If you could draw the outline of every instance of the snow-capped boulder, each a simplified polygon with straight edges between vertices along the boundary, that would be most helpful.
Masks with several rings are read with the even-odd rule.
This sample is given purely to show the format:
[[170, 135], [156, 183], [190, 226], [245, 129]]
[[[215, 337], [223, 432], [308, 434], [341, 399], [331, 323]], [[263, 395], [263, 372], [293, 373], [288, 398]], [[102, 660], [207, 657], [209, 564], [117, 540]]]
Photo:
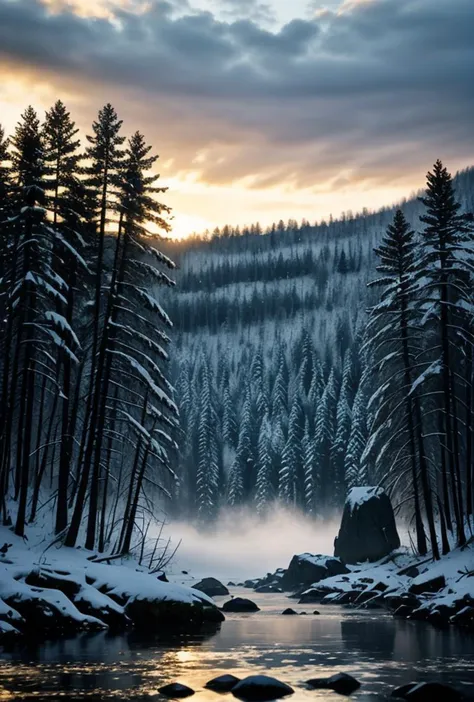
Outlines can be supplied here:
[[349, 572], [343, 563], [337, 558], [321, 555], [314, 555], [307, 553], [293, 556], [287, 570], [280, 581], [280, 587], [285, 590], [294, 590], [312, 585], [326, 578], [344, 574]]
[[264, 702], [277, 699], [293, 694], [294, 690], [288, 685], [274, 678], [263, 675], [253, 675], [241, 680], [232, 690], [232, 694], [240, 699], [251, 702]]
[[221, 609], [225, 612], [232, 612], [236, 613], [245, 612], [254, 612], [259, 611], [259, 607], [252, 601], [248, 599], [244, 598], [237, 597], [230, 600], [225, 603]]
[[229, 594], [229, 589], [218, 580], [212, 577], [208, 577], [203, 579], [199, 582], [191, 587], [202, 592], [211, 597], [221, 596], [225, 596]]
[[335, 556], [340, 558], [344, 563], [353, 564], [367, 561], [374, 562], [379, 560], [400, 547], [400, 539], [397, 531], [393, 509], [389, 498], [383, 489], [379, 487], [359, 487], [350, 489], [345, 505], [340, 529], [335, 541]]

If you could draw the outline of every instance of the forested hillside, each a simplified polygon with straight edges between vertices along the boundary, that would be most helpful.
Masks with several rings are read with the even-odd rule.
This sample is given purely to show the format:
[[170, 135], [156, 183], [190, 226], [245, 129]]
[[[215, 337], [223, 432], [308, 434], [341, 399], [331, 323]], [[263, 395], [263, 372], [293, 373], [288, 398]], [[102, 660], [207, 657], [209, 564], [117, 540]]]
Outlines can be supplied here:
[[[366, 286], [375, 277], [380, 258], [374, 251], [394, 217], [396, 207], [375, 213], [348, 214], [337, 220], [315, 224], [279, 223], [263, 233], [259, 225], [241, 231], [228, 226], [204, 238], [197, 237], [171, 246], [170, 251], [178, 263], [177, 292], [165, 302], [175, 324], [174, 341], [177, 347], [174, 366], [174, 378], [181, 418], [179, 473], [181, 480], [179, 499], [174, 503], [181, 513], [206, 519], [214, 516], [221, 505], [251, 504], [261, 514], [277, 499], [318, 515], [342, 504], [347, 488], [361, 483], [383, 481], [391, 489], [403, 483], [398, 472], [387, 477], [399, 444], [381, 460], [366, 445], [374, 446], [378, 420], [377, 401], [368, 402], [377, 386], [375, 352], [368, 344], [367, 310], [380, 301], [380, 288]], [[425, 205], [416, 197], [400, 205], [408, 221], [417, 232], [415, 239], [422, 255]], [[469, 169], [454, 178], [455, 193], [465, 211], [474, 211], [474, 169]], [[410, 305], [426, 306], [421, 285]], [[407, 490], [398, 490], [399, 503], [405, 504]], [[391, 426], [397, 427], [398, 413]], [[426, 319], [426, 332], [432, 330]]]

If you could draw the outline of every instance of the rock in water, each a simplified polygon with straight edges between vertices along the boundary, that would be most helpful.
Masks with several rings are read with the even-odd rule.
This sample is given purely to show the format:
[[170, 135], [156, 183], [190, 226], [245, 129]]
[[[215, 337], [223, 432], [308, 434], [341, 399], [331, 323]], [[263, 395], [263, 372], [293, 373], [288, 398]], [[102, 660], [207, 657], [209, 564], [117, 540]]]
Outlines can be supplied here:
[[327, 678], [319, 678], [308, 680], [307, 685], [314, 689], [327, 689], [332, 690], [342, 695], [350, 695], [358, 689], [360, 688], [360, 684], [353, 676], [343, 673], [339, 673]]
[[205, 688], [209, 689], [216, 692], [225, 693], [232, 691], [235, 686], [240, 682], [240, 679], [233, 675], [229, 674], [224, 674], [224, 675], [214, 678], [205, 684]]
[[408, 700], [412, 702], [461, 702], [465, 699], [463, 695], [452, 687], [440, 683], [430, 682], [425, 683], [413, 683], [400, 687], [393, 691], [391, 696], [394, 698]]
[[180, 683], [172, 683], [158, 689], [159, 693], [167, 697], [175, 699], [181, 698], [185, 698], [195, 694], [195, 691], [187, 686]]
[[359, 487], [350, 489], [345, 505], [340, 530], [335, 542], [334, 554], [346, 563], [353, 564], [366, 561], [375, 562], [389, 554], [394, 550], [400, 547], [400, 541], [396, 526], [392, 505], [389, 498], [381, 487]]
[[263, 675], [254, 675], [246, 678], [239, 682], [232, 690], [232, 694], [240, 699], [251, 702], [264, 702], [281, 698], [288, 695], [293, 694], [294, 690], [288, 685], [274, 678]]
[[244, 598], [237, 597], [232, 599], [228, 601], [222, 606], [222, 610], [226, 612], [253, 612], [260, 611], [259, 607], [255, 603], [248, 599]]
[[229, 595], [229, 591], [226, 586], [216, 579], [212, 577], [207, 577], [209, 578], [205, 578], [196, 584], [191, 587], [198, 590], [211, 597], [222, 596]]
[[282, 615], [297, 615], [297, 612], [291, 608], [286, 608], [282, 613]]
[[293, 591], [300, 587], [307, 587], [326, 578], [345, 574], [349, 572], [342, 562], [336, 558], [330, 556], [318, 555], [314, 555], [307, 553], [293, 556], [293, 557], [286, 572], [281, 579], [280, 584], [283, 589]]

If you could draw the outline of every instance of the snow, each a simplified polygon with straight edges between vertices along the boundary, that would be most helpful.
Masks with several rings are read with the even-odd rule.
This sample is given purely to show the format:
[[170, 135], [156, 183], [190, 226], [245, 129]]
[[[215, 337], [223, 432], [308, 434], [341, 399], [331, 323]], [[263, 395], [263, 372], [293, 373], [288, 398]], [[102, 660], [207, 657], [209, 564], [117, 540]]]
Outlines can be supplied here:
[[368, 501], [373, 497], [377, 497], [384, 494], [383, 488], [375, 487], [362, 486], [360, 487], [355, 487], [350, 490], [347, 497], [346, 503], [349, 507], [351, 511], [356, 507]]
[[297, 556], [298, 559], [306, 561], [313, 565], [318, 566], [326, 567], [327, 560], [339, 560], [331, 556], [323, 555], [319, 554], [317, 555], [313, 555], [309, 553], [305, 553]]
[[[20, 613], [23, 604], [33, 600], [44, 606], [43, 616], [65, 618], [76, 623], [79, 629], [108, 628], [99, 618], [81, 613], [76, 605], [87, 602], [95, 611], [112, 611], [120, 615], [125, 614], [125, 607], [135, 601], [198, 603], [215, 605], [212, 599], [203, 593], [186, 586], [158, 580], [157, 574], [153, 574], [130, 558], [125, 558], [99, 563], [89, 559], [95, 555], [88, 551], [34, 543], [34, 533], [31, 546], [15, 535], [5, 527], [0, 527], [0, 542], [12, 544], [6, 555], [0, 555], [0, 633], [14, 632], [16, 622], [23, 623]], [[70, 599], [62, 590], [27, 584], [26, 579], [32, 574], [48, 576], [58, 581], [62, 580], [77, 591]]]
[[[380, 583], [385, 586], [383, 598], [405, 595], [412, 585], [421, 585], [442, 576], [447, 584], [438, 592], [418, 596], [422, 603], [417, 611], [429, 613], [440, 607], [446, 607], [452, 609], [453, 614], [468, 605], [474, 606], [474, 543], [463, 548], [456, 549], [438, 561], [415, 556], [406, 549], [400, 549], [377, 563], [347, 566], [351, 572], [345, 575], [334, 576], [320, 581], [311, 586], [306, 592], [315, 589], [327, 593], [324, 599], [324, 603], [337, 599], [338, 594], [356, 591], [374, 592], [374, 598], [381, 596]], [[421, 572], [415, 577], [411, 577], [405, 572], [414, 566]]]

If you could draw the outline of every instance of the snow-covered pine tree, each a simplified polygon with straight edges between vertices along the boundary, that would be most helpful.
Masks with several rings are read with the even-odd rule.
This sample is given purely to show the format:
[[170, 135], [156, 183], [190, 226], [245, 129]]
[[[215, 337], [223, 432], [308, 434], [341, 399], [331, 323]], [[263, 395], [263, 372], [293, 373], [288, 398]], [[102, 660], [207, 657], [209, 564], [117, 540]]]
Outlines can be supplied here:
[[320, 493], [319, 497], [322, 502], [326, 503], [334, 493], [334, 488], [336, 481], [334, 470], [331, 459], [331, 449], [334, 441], [336, 428], [337, 394], [337, 383], [335, 371], [331, 369], [328, 381], [317, 407], [315, 422], [315, 447], [317, 458], [320, 481], [319, 489]]
[[365, 371], [362, 376], [357, 390], [352, 409], [352, 414], [351, 429], [344, 462], [344, 471], [346, 491], [357, 486], [366, 485], [368, 481], [368, 475], [366, 469], [366, 465], [362, 464], [361, 460], [368, 441], [367, 416], [367, 407], [369, 396], [367, 388], [367, 375]]
[[301, 399], [297, 393], [293, 399], [289, 420], [287, 438], [282, 454], [281, 465], [279, 475], [279, 486], [278, 491], [279, 497], [284, 503], [296, 506], [303, 504], [304, 494], [304, 482], [302, 458], [302, 442], [305, 424], [304, 411]]
[[14, 242], [9, 262], [7, 301], [9, 354], [14, 353], [13, 362], [8, 361], [3, 370], [5, 395], [2, 399], [6, 419], [2, 439], [2, 474], [8, 472], [13, 452], [13, 433], [16, 439], [15, 462], [15, 494], [18, 504], [15, 532], [22, 536], [24, 531], [30, 483], [42, 477], [34, 474], [31, 448], [39, 430], [34, 420], [36, 406], [43, 414], [45, 397], [38, 399], [36, 391], [39, 377], [48, 385], [48, 398], [57, 396], [61, 391], [57, 378], [57, 360], [59, 351], [68, 355], [76, 363], [77, 337], [61, 315], [56, 313], [57, 305], [64, 302], [68, 284], [54, 270], [55, 231], [47, 226], [44, 189], [44, 148], [38, 116], [30, 106], [23, 115], [11, 140], [12, 177], [20, 195], [16, 198], [12, 221]]
[[[419, 332], [419, 319], [412, 290], [416, 242], [414, 233], [401, 210], [397, 210], [380, 246], [375, 250], [380, 260], [377, 270], [383, 276], [369, 284], [383, 287], [381, 301], [372, 309], [367, 329], [369, 337], [368, 345], [371, 350], [379, 386], [368, 405], [376, 405], [376, 413], [365, 455], [375, 448], [376, 456], [375, 461], [377, 473], [389, 464], [390, 468], [388, 478], [391, 488], [399, 492], [402, 500], [408, 499], [413, 500], [413, 513], [415, 524], [417, 548], [421, 556], [427, 553], [427, 545], [421, 510], [420, 481], [423, 494], [433, 553], [437, 555], [438, 550], [434, 518], [431, 481], [423, 432], [421, 408], [417, 390], [412, 388], [419, 351], [422, 343]], [[407, 464], [410, 470], [411, 482], [404, 479]]]
[[[46, 113], [42, 133], [44, 145], [45, 187], [48, 205], [52, 215], [52, 224], [56, 231], [54, 253], [56, 270], [67, 285], [66, 304], [57, 303], [57, 315], [64, 320], [64, 326], [72, 330], [78, 316], [77, 303], [77, 294], [81, 287], [81, 279], [89, 271], [83, 256], [77, 251], [84, 249], [85, 218], [90, 215], [87, 206], [86, 192], [78, 178], [80, 160], [78, 130], [65, 106], [61, 101], [57, 101], [53, 107]], [[66, 529], [68, 522], [69, 485], [73, 452], [73, 429], [78, 408], [73, 406], [75, 383], [81, 376], [75, 374], [77, 364], [73, 364], [68, 353], [60, 352], [59, 369], [63, 394], [61, 398], [61, 427], [59, 431], [59, 459], [55, 527], [57, 535]], [[41, 455], [40, 444], [46, 443], [45, 454], [52, 431], [51, 422], [56, 421], [56, 406], [54, 406], [44, 440], [42, 434], [42, 415], [38, 420], [38, 437], [36, 453], [39, 461]], [[42, 383], [41, 396], [46, 392], [46, 382]]]
[[268, 415], [269, 414], [265, 414], [261, 423], [258, 444], [258, 454], [255, 495], [255, 502], [258, 515], [263, 515], [274, 498], [274, 482], [272, 474], [273, 470], [272, 451], [272, 437], [271, 426]]
[[197, 514], [199, 519], [206, 521], [215, 517], [218, 506], [219, 486], [219, 475], [218, 454], [216, 430], [216, 414], [212, 397], [210, 370], [205, 366], [202, 379], [198, 431], [198, 448], [196, 490]]
[[336, 425], [334, 439], [331, 448], [331, 462], [334, 473], [334, 496], [336, 504], [340, 506], [344, 504], [345, 498], [345, 485], [344, 466], [345, 456], [351, 431], [352, 415], [352, 393], [354, 362], [352, 350], [350, 348], [346, 353], [343, 366], [342, 382], [336, 409]]
[[306, 421], [305, 432], [302, 441], [302, 458], [304, 477], [304, 503], [305, 509], [308, 514], [314, 514], [316, 510], [316, 505], [317, 501], [320, 478], [318, 474], [318, 466], [316, 462], [317, 455], [315, 439], [310, 433], [308, 421]]
[[439, 409], [440, 427], [445, 435], [440, 447], [449, 470], [452, 502], [456, 524], [458, 545], [464, 545], [466, 538], [464, 524], [465, 515], [462, 483], [460, 435], [463, 382], [457, 378], [457, 364], [464, 362], [466, 345], [472, 345], [472, 334], [468, 330], [471, 324], [463, 324], [466, 310], [471, 310], [471, 283], [466, 266], [466, 236], [469, 232], [469, 225], [466, 217], [461, 211], [461, 204], [457, 201], [452, 178], [439, 159], [427, 176], [427, 188], [425, 196], [420, 199], [427, 211], [419, 218], [425, 226], [422, 235], [421, 257], [417, 264], [418, 291], [429, 291], [429, 296], [423, 294], [423, 308], [425, 312], [422, 322], [428, 329], [436, 327], [438, 336], [425, 352], [431, 364], [430, 371], [425, 373], [425, 378], [438, 372], [443, 402]]

